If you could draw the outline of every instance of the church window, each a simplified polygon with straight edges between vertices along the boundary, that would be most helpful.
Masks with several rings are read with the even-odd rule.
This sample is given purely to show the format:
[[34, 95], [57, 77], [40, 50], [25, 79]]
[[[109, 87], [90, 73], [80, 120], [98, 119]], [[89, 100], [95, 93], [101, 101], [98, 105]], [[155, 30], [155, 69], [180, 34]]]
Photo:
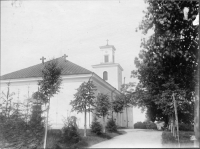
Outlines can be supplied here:
[[105, 63], [109, 61], [109, 56], [107, 55], [104, 56], [104, 61]]
[[103, 80], [108, 80], [108, 75], [107, 71], [104, 71], [103, 74]]

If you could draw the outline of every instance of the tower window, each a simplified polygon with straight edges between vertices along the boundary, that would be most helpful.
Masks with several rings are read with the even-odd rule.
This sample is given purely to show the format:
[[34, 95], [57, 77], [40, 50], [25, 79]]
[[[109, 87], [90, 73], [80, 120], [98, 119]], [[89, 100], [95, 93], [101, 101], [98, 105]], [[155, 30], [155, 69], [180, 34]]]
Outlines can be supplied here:
[[103, 74], [103, 80], [108, 80], [108, 75], [107, 71], [104, 71]]
[[109, 56], [107, 55], [104, 56], [104, 60], [105, 64], [107, 62], [109, 62]]

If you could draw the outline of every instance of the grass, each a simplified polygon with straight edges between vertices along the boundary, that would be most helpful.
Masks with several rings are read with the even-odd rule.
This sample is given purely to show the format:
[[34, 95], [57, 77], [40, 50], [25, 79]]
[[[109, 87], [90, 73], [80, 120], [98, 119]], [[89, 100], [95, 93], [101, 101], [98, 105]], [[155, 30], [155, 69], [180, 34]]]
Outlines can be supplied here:
[[[117, 136], [125, 133], [125, 131], [119, 131], [114, 133], [106, 132], [106, 134], [97, 135], [93, 133], [88, 129], [87, 130], [87, 135], [88, 136], [84, 137], [84, 131], [83, 129], [79, 129], [79, 133], [82, 139], [81, 140], [81, 141], [76, 144], [69, 146], [71, 145], [64, 144], [59, 142], [59, 141], [61, 137], [61, 131], [59, 130], [52, 130], [48, 131], [47, 146], [47, 148], [61, 149], [64, 148], [86, 148], [98, 143], [105, 141]], [[41, 148], [43, 147], [43, 143], [41, 143], [41, 145], [37, 148]]]
[[[168, 147], [178, 147], [178, 140], [174, 137], [173, 136], [171, 132], [169, 131], [163, 131], [162, 136], [162, 142], [163, 146]], [[193, 131], [180, 131], [179, 134], [180, 146], [183, 147], [193, 147], [193, 141], [191, 140], [190, 139], [191, 136], [195, 134], [194, 133]]]

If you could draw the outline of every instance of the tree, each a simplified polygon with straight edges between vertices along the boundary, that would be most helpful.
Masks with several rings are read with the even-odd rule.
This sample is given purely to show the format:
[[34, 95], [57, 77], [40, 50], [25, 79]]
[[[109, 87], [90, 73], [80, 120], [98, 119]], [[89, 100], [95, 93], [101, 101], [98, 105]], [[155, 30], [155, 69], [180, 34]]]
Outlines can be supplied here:
[[132, 97], [134, 93], [133, 91], [134, 91], [135, 84], [133, 83], [127, 83], [129, 84], [124, 84], [122, 85], [121, 90], [122, 94], [118, 95], [116, 98], [119, 100], [123, 101], [123, 107], [127, 108], [126, 109], [127, 125], [128, 128], [128, 109], [132, 104], [133, 106], [133, 102]]
[[81, 112], [80, 113], [84, 112], [85, 116], [84, 127], [84, 137], [86, 137], [86, 114], [87, 112], [91, 112], [93, 109], [94, 105], [94, 101], [95, 97], [94, 95], [96, 90], [96, 86], [94, 85], [92, 81], [87, 81], [89, 82], [83, 82], [77, 90], [76, 94], [74, 94], [74, 98], [76, 98], [70, 102], [70, 105], [72, 105], [72, 111], [77, 111], [77, 113]]
[[46, 120], [45, 135], [44, 144], [44, 148], [46, 148], [47, 133], [48, 119], [50, 104], [50, 100], [53, 96], [59, 92], [61, 83], [62, 81], [61, 76], [62, 68], [58, 66], [58, 64], [57, 60], [53, 59], [45, 63], [44, 67], [42, 71], [42, 80], [39, 81], [38, 84], [40, 86], [40, 90], [39, 91], [47, 98], [43, 98], [47, 100], [44, 101], [47, 108], [47, 115]]
[[[172, 94], [176, 92], [176, 99], [178, 103], [178, 111], [179, 115], [182, 115], [180, 122], [192, 117], [187, 115], [193, 115], [194, 94], [196, 81], [198, 62], [197, 64], [198, 56], [198, 33], [196, 27], [192, 25], [192, 23], [198, 12], [199, 3], [196, 1], [174, 1], [170, 0], [158, 1], [146, 0], [145, 2], [149, 4], [144, 18], [138, 28], [145, 34], [151, 29], [155, 30], [148, 40], [142, 39], [141, 45], [142, 49], [140, 52], [139, 57], [135, 58], [135, 63], [137, 70], [132, 71], [132, 76], [137, 77], [140, 81], [138, 85], [136, 98], [134, 98], [138, 104], [148, 108], [147, 113], [153, 113], [154, 108], [149, 108], [148, 107], [151, 105], [156, 108], [162, 110], [162, 115], [156, 115], [158, 111], [155, 112], [156, 117], [161, 118], [165, 115], [165, 117], [174, 114], [174, 109], [172, 101]], [[182, 11], [187, 7], [189, 11], [187, 15]], [[191, 118], [190, 123], [193, 121]]]
[[[2, 107], [0, 108], [5, 109], [0, 111], [0, 129], [1, 141], [3, 142], [2, 146], [6, 148], [14, 148], [18, 149], [23, 148], [32, 148], [39, 145], [42, 139], [44, 127], [42, 122], [41, 111], [32, 110], [32, 112], [27, 112], [28, 104], [24, 103], [18, 103], [20, 102], [14, 103], [11, 98], [13, 94], [14, 93], [10, 93], [10, 84], [8, 84], [7, 96], [6, 96], [9, 102], [3, 101]], [[29, 105], [31, 104], [30, 102]]]
[[112, 107], [113, 111], [117, 113], [117, 117], [119, 112], [120, 114], [123, 110], [124, 106], [124, 101], [119, 98], [116, 98], [112, 103]]
[[98, 94], [96, 103], [95, 107], [96, 105], [96, 115], [99, 117], [101, 117], [102, 115], [103, 119], [103, 130], [104, 134], [106, 132], [105, 127], [105, 117], [108, 113], [109, 115], [109, 109], [111, 108], [111, 104], [110, 104], [108, 95], [101, 93], [99, 94]]
[[4, 96], [1, 96], [2, 101], [3, 100], [1, 104], [0, 102], [0, 106], [2, 114], [6, 117], [9, 117], [10, 115], [11, 107], [11, 103], [13, 99], [13, 97], [12, 96], [16, 94], [14, 92], [10, 93], [10, 83], [7, 83], [7, 93], [5, 94], [2, 90], [2, 95]]

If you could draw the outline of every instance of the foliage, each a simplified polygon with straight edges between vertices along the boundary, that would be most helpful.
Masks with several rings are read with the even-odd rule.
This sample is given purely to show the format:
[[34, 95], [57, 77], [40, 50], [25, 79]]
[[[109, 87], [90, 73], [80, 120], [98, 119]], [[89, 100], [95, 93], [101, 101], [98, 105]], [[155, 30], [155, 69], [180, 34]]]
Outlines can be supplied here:
[[95, 116], [94, 120], [91, 125], [91, 132], [92, 132], [98, 135], [102, 134], [102, 124], [101, 126], [100, 122], [98, 122], [96, 117]]
[[47, 97], [42, 93], [38, 91], [36, 93], [35, 91], [32, 95], [32, 99], [37, 100], [33, 102], [36, 103], [39, 104], [37, 103], [42, 104], [47, 102], [45, 101], [48, 101]]
[[125, 92], [121, 94], [116, 96], [116, 100], [121, 102], [118, 104], [123, 104], [119, 106], [122, 106], [119, 108], [125, 108], [126, 110], [126, 114], [127, 128], [128, 126], [128, 109], [132, 104], [132, 94], [127, 92]]
[[65, 121], [64, 124], [65, 124], [63, 128], [62, 127], [62, 131], [61, 142], [66, 144], [71, 145], [78, 143], [81, 139], [80, 134], [79, 134], [77, 126], [74, 123], [74, 121], [72, 117], [68, 117]]
[[42, 99], [46, 99], [47, 101], [43, 101], [47, 103], [50, 98], [54, 96], [55, 93], [56, 95], [59, 91], [61, 87], [60, 86], [62, 81], [61, 77], [61, 73], [62, 69], [58, 64], [57, 60], [55, 59], [53, 59], [45, 63], [44, 68], [42, 70], [42, 80], [39, 81], [38, 84], [40, 87], [40, 93], [46, 97], [47, 98], [40, 98]]
[[191, 124], [179, 123], [179, 130], [182, 131], [194, 131], [194, 126]]
[[109, 115], [109, 110], [111, 106], [111, 104], [110, 104], [108, 95], [101, 93], [99, 94], [98, 94], [96, 103], [95, 107], [96, 105], [96, 110], [95, 108], [96, 112], [96, 116], [101, 117], [102, 115], [103, 119], [104, 126], [103, 130], [104, 128], [103, 132], [105, 133], [105, 117], [108, 113]]
[[113, 101], [112, 104], [113, 111], [117, 113], [122, 112], [124, 107], [124, 100], [123, 102], [122, 98], [115, 98], [117, 99]]
[[149, 129], [153, 129], [157, 130], [157, 125], [154, 123], [150, 121], [149, 120], [146, 124], [146, 128]]
[[117, 126], [114, 120], [113, 119], [109, 119], [108, 123], [107, 121], [106, 130], [108, 130], [110, 132], [117, 132]]
[[[132, 77], [138, 77], [139, 82], [136, 88], [136, 94], [134, 94], [134, 102], [139, 106], [147, 109], [147, 114], [150, 119], [163, 120], [167, 122], [168, 116], [172, 115], [174, 111], [172, 99], [172, 93], [176, 94], [176, 99], [178, 103], [178, 113], [181, 115], [179, 121], [186, 121], [187, 118], [190, 124], [193, 120], [194, 94], [196, 82], [196, 78], [198, 54], [198, 31], [196, 27], [192, 25], [192, 21], [195, 19], [198, 12], [198, 1], [175, 1], [169, 0], [159, 1], [145, 0], [149, 5], [139, 28], [145, 34], [151, 29], [155, 30], [148, 40], [142, 39], [141, 45], [142, 49], [139, 54], [139, 57], [135, 58], [135, 63], [137, 70], [132, 70]], [[184, 18], [183, 10], [184, 6], [189, 8], [188, 19]]]
[[98, 94], [96, 103], [95, 107], [96, 105], [96, 112], [95, 114], [99, 117], [103, 116], [104, 118], [108, 113], [109, 115], [109, 111], [111, 104], [110, 104], [108, 95], [101, 93], [99, 94]]
[[134, 124], [134, 128], [137, 129], [157, 129], [157, 128], [156, 124], [150, 121], [145, 121], [143, 122], [138, 122]]
[[[42, 113], [41, 108], [33, 108], [37, 105], [34, 105], [30, 103], [24, 104], [26, 103], [17, 103], [13, 102], [11, 94], [12, 95], [15, 93], [10, 93], [10, 84], [8, 84], [7, 99], [10, 101], [8, 102], [3, 101], [3, 104], [0, 105], [3, 110], [0, 111], [0, 129], [1, 141], [3, 147], [8, 148], [17, 148], [15, 149], [22, 148], [32, 148], [38, 146], [42, 140], [44, 131], [43, 120], [41, 116]], [[8, 104], [4, 104], [5, 103], [10, 103]], [[31, 112], [27, 112], [27, 110], [29, 111]], [[41, 107], [40, 105], [37, 106]]]
[[50, 98], [51, 98], [56, 94], [58, 93], [61, 87], [60, 86], [62, 81], [61, 76], [62, 68], [58, 65], [58, 61], [55, 59], [49, 60], [51, 61], [46, 62], [42, 70], [42, 80], [38, 81], [38, 85], [40, 86], [39, 92], [42, 93], [37, 95], [43, 95], [45, 96], [39, 99], [46, 105], [47, 103], [47, 112], [45, 130], [44, 148], [46, 148], [47, 133], [48, 119], [50, 104]]
[[[194, 143], [191, 139], [190, 141], [191, 136], [195, 134], [194, 133], [193, 131], [179, 131], [179, 135], [180, 145], [183, 149], [183, 147], [188, 148], [192, 148]], [[165, 147], [169, 148], [167, 147], [174, 148], [178, 147], [178, 140], [173, 137], [172, 133], [168, 131], [163, 131], [162, 136], [162, 141], [163, 147], [167, 146]]]
[[16, 94], [14, 92], [10, 93], [10, 83], [7, 83], [7, 93], [4, 93], [2, 90], [2, 95], [4, 95], [0, 97], [1, 100], [2, 98], [2, 102], [0, 103], [1, 115], [2, 113], [5, 117], [9, 117], [10, 115], [12, 105], [11, 105], [13, 98], [12, 96]]
[[38, 146], [41, 142], [43, 138], [44, 127], [42, 122], [41, 113], [40, 115], [38, 111], [35, 111], [33, 110], [30, 116], [31, 118], [27, 122], [27, 118], [23, 115], [25, 114], [21, 112], [18, 110], [22, 108], [18, 106], [18, 109], [14, 109], [13, 107], [13, 110], [12, 114], [8, 117], [3, 116], [5, 115], [1, 115], [1, 132], [0, 132], [3, 136], [3, 141], [4, 139], [5, 143], [9, 143], [4, 147], [15, 148], [23, 148], [21, 147], [30, 148], [36, 146]]
[[134, 124], [134, 128], [137, 129], [146, 129], [146, 124], [142, 122], [137, 122]]
[[87, 81], [89, 82], [83, 82], [77, 90], [76, 94], [74, 94], [74, 98], [76, 98], [70, 102], [70, 105], [72, 105], [72, 111], [77, 111], [77, 113], [81, 112], [81, 113], [86, 111], [89, 112], [93, 110], [92, 105], [93, 107], [95, 103], [94, 102], [95, 97], [94, 95], [96, 90], [96, 86], [94, 85], [92, 81]]
[[76, 94], [74, 94], [74, 98], [76, 98], [70, 102], [70, 104], [72, 107], [72, 111], [77, 111], [77, 113], [82, 112], [80, 113], [84, 112], [85, 114], [85, 125], [84, 123], [85, 127], [84, 129], [85, 131], [84, 136], [86, 136], [86, 112], [91, 112], [93, 109], [95, 96], [94, 95], [96, 90], [96, 86], [94, 85], [92, 81], [89, 80], [88, 82], [83, 82], [77, 90]]

